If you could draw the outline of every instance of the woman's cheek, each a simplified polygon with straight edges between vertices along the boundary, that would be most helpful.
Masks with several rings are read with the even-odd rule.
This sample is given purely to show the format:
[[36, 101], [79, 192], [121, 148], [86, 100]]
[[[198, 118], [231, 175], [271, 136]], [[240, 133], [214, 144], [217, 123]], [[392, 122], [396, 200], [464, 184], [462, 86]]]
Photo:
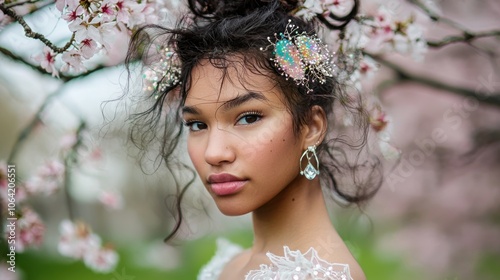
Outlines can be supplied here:
[[203, 149], [201, 145], [196, 145], [198, 144], [193, 141], [189, 141], [188, 139], [188, 154], [195, 168], [198, 172], [199, 174], [199, 168], [203, 159], [204, 154]]
[[253, 160], [261, 161], [262, 157], [265, 157], [269, 152], [273, 150], [274, 142], [276, 141], [274, 136], [267, 132], [260, 132], [253, 135], [255, 137], [247, 138], [248, 140], [240, 142], [238, 146], [239, 154], [243, 157], [248, 160]]

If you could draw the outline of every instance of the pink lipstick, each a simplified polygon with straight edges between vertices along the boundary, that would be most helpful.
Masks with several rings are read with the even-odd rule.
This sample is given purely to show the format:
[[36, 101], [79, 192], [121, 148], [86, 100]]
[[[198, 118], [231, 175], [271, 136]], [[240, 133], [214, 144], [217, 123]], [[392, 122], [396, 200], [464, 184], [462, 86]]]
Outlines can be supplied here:
[[216, 195], [221, 196], [229, 195], [233, 194], [237, 192], [243, 188], [247, 181], [247, 180], [225, 173], [215, 174], [209, 176], [207, 181], [210, 185], [212, 190]]

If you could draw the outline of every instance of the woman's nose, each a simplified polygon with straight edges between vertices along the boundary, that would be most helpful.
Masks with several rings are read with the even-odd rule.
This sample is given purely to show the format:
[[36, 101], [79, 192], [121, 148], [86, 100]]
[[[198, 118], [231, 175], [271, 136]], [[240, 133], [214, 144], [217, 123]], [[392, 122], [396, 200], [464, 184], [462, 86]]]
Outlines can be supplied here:
[[209, 164], [215, 166], [221, 165], [225, 163], [230, 163], [234, 161], [235, 157], [235, 153], [232, 148], [230, 136], [228, 132], [224, 130], [219, 128], [215, 128], [210, 131], [208, 140], [205, 152], [205, 161]]

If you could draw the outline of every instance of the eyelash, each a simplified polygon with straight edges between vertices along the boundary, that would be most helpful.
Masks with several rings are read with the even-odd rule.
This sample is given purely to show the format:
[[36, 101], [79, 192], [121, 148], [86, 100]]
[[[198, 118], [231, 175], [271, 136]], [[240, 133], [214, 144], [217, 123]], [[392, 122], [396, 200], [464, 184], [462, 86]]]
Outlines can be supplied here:
[[262, 112], [256, 111], [247, 111], [249, 112], [245, 112], [239, 115], [237, 119], [237, 123], [243, 118], [249, 116], [257, 116], [259, 119], [252, 123], [249, 124], [252, 124], [258, 121], [262, 118], [263, 115]]
[[[237, 117], [236, 123], [237, 123], [243, 119], [244, 117], [251, 116], [257, 116], [259, 119], [254, 122], [248, 124], [246, 125], [250, 125], [254, 123], [259, 121], [262, 117], [263, 115], [261, 112], [257, 111], [249, 111], [241, 114]], [[192, 128], [194, 124], [199, 123], [204, 123], [198, 120], [187, 120], [189, 121], [184, 121], [184, 126], [188, 127], [191, 132], [196, 132], [201, 130], [202, 129], [197, 130], [193, 130]]]
[[192, 126], [196, 123], [202, 123], [201, 121], [195, 120], [190, 120], [188, 121], [184, 121], [184, 126], [188, 127], [189, 131], [192, 132], [196, 132], [200, 130], [193, 130]]

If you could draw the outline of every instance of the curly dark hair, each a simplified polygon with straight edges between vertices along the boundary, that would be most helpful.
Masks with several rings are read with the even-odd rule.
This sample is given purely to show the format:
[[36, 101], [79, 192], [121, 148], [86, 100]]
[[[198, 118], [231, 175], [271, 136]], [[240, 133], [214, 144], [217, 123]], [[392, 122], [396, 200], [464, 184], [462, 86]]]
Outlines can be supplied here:
[[[316, 33], [319, 25], [341, 29], [357, 14], [357, 0], [352, 12], [345, 16], [326, 18], [319, 14], [316, 21], [307, 22], [291, 14], [298, 9], [299, 1], [258, 0], [244, 1], [188, 0], [190, 14], [180, 20], [175, 28], [167, 28], [155, 25], [142, 27], [132, 37], [127, 58], [128, 71], [135, 61], [141, 60], [143, 65], [149, 63], [152, 59], [148, 54], [154, 45], [173, 46], [180, 61], [180, 81], [165, 88], [157, 88], [144, 102], [149, 105], [145, 110], [132, 116], [131, 140], [140, 148], [146, 150], [154, 141], [159, 141], [161, 146], [161, 155], [168, 168], [179, 167], [179, 161], [173, 156], [183, 132], [183, 128], [179, 113], [188, 94], [191, 82], [191, 71], [203, 60], [207, 60], [214, 66], [224, 71], [236, 63], [242, 63], [246, 70], [270, 77], [284, 93], [283, 100], [293, 118], [294, 132], [298, 133], [311, 116], [311, 108], [316, 105], [321, 106], [328, 117], [328, 130], [327, 137], [318, 147], [318, 154], [320, 159], [322, 187], [330, 194], [346, 204], [355, 204], [359, 205], [374, 196], [382, 182], [380, 163], [374, 155], [361, 160], [367, 141], [369, 129], [369, 115], [362, 105], [362, 101], [357, 101], [346, 94], [346, 86], [333, 77], [328, 77], [325, 83], [309, 81], [308, 89], [313, 89], [309, 94], [304, 86], [299, 86], [291, 79], [286, 79], [269, 59], [273, 57], [272, 50], [261, 51], [261, 48], [269, 45], [268, 37], [274, 37], [276, 33], [283, 32], [291, 20], [300, 30], [311, 34]], [[354, 117], [358, 137], [354, 138], [341, 133], [337, 129], [337, 108], [345, 110]], [[191, 180], [187, 185], [177, 186], [176, 213], [176, 225], [167, 240], [171, 238], [178, 230], [182, 221], [181, 201], [187, 188], [191, 185]], [[239, 74], [238, 78], [244, 79], [245, 75]]]

